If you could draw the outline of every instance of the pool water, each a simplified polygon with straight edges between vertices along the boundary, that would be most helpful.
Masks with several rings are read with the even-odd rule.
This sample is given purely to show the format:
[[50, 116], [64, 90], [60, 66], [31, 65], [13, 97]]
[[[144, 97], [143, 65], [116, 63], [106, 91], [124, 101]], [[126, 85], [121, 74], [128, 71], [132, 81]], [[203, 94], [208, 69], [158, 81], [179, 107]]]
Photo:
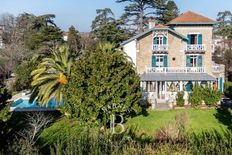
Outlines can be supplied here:
[[58, 106], [57, 103], [55, 99], [51, 99], [48, 104], [42, 107], [41, 106], [37, 104], [36, 100], [34, 100], [32, 104], [31, 102], [30, 104], [29, 99], [25, 99], [21, 98], [17, 100], [13, 103], [12, 107], [17, 108], [34, 108], [32, 109], [37, 108], [54, 108], [59, 106], [63, 106], [64, 105], [64, 101], [62, 100], [59, 104]]

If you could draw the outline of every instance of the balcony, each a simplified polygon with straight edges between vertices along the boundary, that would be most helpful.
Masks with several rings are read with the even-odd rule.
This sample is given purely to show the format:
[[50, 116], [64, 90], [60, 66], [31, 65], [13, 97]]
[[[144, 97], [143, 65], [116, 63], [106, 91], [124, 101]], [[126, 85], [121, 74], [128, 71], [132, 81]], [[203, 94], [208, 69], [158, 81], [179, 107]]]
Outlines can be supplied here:
[[186, 52], [205, 52], [206, 50], [206, 45], [204, 44], [190, 44], [192, 45], [188, 44], [186, 48]]
[[146, 67], [146, 72], [149, 73], [205, 73], [205, 68], [203, 67]]
[[167, 52], [168, 50], [168, 45], [166, 44], [153, 44], [153, 51], [156, 52]]

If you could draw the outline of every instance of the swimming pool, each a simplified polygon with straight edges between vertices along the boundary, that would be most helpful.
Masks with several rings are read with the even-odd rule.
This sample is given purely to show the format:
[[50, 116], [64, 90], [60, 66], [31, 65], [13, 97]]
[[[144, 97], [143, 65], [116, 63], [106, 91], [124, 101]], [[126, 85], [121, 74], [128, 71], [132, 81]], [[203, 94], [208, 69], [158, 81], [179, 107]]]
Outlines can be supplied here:
[[32, 103], [29, 102], [29, 97], [24, 97], [20, 98], [14, 101], [12, 105], [10, 110], [13, 111], [52, 111], [56, 110], [58, 106], [64, 106], [62, 105], [64, 105], [64, 101], [63, 100], [58, 104], [60, 105], [57, 105], [57, 103], [55, 99], [51, 99], [47, 105], [46, 107], [46, 105], [42, 107], [39, 105], [38, 104], [36, 100], [32, 101], [34, 102]]

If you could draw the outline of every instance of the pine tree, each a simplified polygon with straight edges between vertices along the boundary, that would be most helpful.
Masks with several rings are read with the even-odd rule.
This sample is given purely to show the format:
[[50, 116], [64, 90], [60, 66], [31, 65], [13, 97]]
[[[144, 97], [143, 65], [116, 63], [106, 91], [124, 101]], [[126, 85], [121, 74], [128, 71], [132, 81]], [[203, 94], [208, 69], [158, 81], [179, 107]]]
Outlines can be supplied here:
[[95, 12], [97, 12], [97, 15], [92, 23], [92, 31], [93, 37], [102, 43], [113, 43], [118, 44], [125, 40], [129, 38], [129, 35], [127, 31], [120, 26], [120, 22], [114, 18], [114, 14], [109, 7], [104, 9], [99, 9]]
[[69, 47], [69, 48], [72, 52], [71, 51], [72, 55], [72, 56], [77, 57], [79, 55], [81, 48], [81, 38], [79, 34], [78, 36], [78, 31], [76, 30], [74, 26], [72, 26], [69, 28], [68, 37], [67, 43]]
[[159, 23], [165, 24], [167, 23], [178, 16], [179, 15], [179, 11], [178, 7], [174, 1], [172, 0], [156, 0], [156, 5], [157, 3], [156, 9], [157, 21], [158, 19]]
[[94, 51], [85, 52], [80, 59], [75, 65], [73, 74], [65, 90], [65, 105], [63, 110], [68, 113], [73, 117], [77, 117], [81, 120], [85, 122], [96, 122], [105, 123], [109, 121], [111, 114], [120, 114], [124, 117], [130, 116], [136, 113], [140, 113], [139, 102], [141, 98], [140, 87], [140, 80], [138, 75], [133, 67], [132, 63], [128, 59], [121, 50], [117, 50], [112, 44], [108, 44], [101, 46]]
[[156, 3], [154, 0], [116, 0], [117, 3], [121, 3], [126, 2], [130, 3], [124, 8], [124, 13], [121, 18], [124, 22], [126, 26], [129, 26], [129, 28], [132, 32], [137, 33], [139, 33], [144, 32], [147, 26], [147, 24], [148, 16], [154, 14], [155, 12], [154, 7], [155, 9]]

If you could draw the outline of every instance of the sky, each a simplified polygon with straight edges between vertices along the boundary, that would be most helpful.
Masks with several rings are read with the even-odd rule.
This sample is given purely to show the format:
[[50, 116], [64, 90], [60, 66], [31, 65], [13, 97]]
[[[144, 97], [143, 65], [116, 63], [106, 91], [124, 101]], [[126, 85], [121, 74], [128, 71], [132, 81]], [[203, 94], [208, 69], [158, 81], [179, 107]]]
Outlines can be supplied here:
[[[81, 32], [89, 32], [90, 30], [91, 23], [94, 19], [96, 15], [96, 9], [111, 8], [117, 18], [120, 17], [123, 12], [123, 9], [126, 3], [119, 3], [114, 2], [117, 0], [0, 0], [0, 14], [4, 13], [8, 13], [12, 14], [16, 16], [21, 13], [25, 12], [30, 13], [37, 15], [47, 14], [47, 13], [56, 15], [55, 23], [64, 31], [67, 31], [70, 26], [73, 25]], [[230, 10], [232, 13], [232, 0], [175, 0], [175, 1], [179, 8], [181, 13], [190, 10], [211, 18], [216, 19], [218, 11]]]

